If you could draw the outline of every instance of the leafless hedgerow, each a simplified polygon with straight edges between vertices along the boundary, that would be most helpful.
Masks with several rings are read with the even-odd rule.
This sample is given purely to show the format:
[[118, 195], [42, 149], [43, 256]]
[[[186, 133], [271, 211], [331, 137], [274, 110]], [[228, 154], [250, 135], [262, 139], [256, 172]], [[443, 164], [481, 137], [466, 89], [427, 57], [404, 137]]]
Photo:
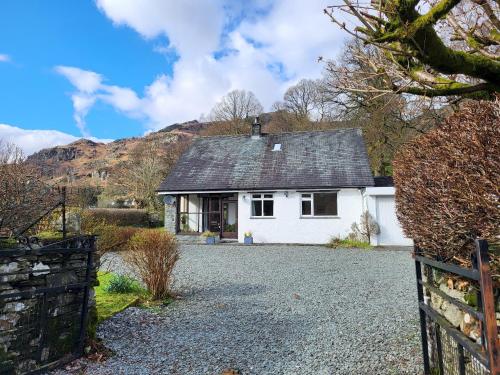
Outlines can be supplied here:
[[[370, 75], [344, 67], [329, 66], [345, 77], [342, 88], [358, 92], [371, 92], [383, 95], [393, 92], [427, 96], [432, 97], [466, 96], [492, 99], [492, 94], [500, 90], [500, 49], [498, 36], [500, 32], [499, 3], [495, 0], [423, 0], [401, 1], [391, 0], [363, 2], [348, 0], [343, 0], [343, 4], [330, 6], [325, 9], [325, 13], [336, 25], [361, 42], [375, 47], [377, 53], [372, 56], [366, 62], [370, 69]], [[386, 84], [385, 88], [372, 86], [369, 82], [374, 78], [384, 80]]]
[[397, 153], [394, 163], [394, 177], [396, 188], [397, 214], [405, 233], [430, 256], [446, 261], [463, 259], [467, 260], [473, 248], [473, 242], [476, 237], [483, 237], [493, 244], [499, 242], [500, 208], [499, 204], [500, 190], [500, 99], [494, 101], [476, 101], [465, 104], [459, 111], [448, 118], [437, 128], [418, 138], [404, 147]]

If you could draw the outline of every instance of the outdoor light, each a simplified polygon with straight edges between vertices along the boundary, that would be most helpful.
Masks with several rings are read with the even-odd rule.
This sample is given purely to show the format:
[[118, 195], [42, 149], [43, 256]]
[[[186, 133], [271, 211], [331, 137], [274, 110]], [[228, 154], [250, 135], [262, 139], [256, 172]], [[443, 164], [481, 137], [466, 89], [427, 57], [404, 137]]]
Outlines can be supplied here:
[[288, 191], [285, 191], [284, 194], [285, 197], [288, 197]]

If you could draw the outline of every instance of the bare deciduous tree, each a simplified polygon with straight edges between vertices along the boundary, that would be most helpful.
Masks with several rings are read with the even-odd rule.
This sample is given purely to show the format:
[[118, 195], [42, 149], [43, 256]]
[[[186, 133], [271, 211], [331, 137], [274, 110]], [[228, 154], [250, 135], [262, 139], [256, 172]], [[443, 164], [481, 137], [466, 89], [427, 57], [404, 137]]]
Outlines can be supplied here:
[[210, 118], [214, 123], [211, 127], [207, 128], [203, 135], [232, 134], [248, 134], [250, 130], [250, 124], [254, 117], [259, 115], [263, 112], [263, 108], [255, 95], [251, 91], [241, 90], [233, 90], [223, 97], [214, 107], [211, 111]]
[[29, 226], [32, 222], [58, 203], [60, 199], [60, 195], [44, 183], [37, 169], [31, 165], [27, 164], [20, 148], [13, 144], [0, 140], [0, 232], [7, 235], [15, 234]]
[[[496, 0], [451, 0], [373, 1], [369, 3], [361, 3], [350, 0], [343, 0], [344, 4], [327, 7], [325, 11], [332, 21], [362, 43], [374, 46], [377, 50], [366, 63], [369, 70], [361, 73], [347, 67], [330, 66], [331, 69], [337, 68], [338, 75], [344, 75], [343, 86], [346, 90], [361, 92], [372, 92], [381, 95], [394, 92], [436, 97], [445, 96], [463, 96], [492, 98], [491, 94], [500, 90], [500, 48], [499, 44], [500, 22], [498, 18], [499, 6]], [[385, 81], [384, 87], [375, 87], [369, 83], [373, 79]], [[341, 19], [347, 13], [347, 19]], [[354, 25], [349, 21], [355, 19]]]
[[294, 114], [298, 118], [310, 118], [314, 109], [317, 107], [319, 93], [317, 84], [314, 80], [306, 79], [302, 79], [295, 85], [288, 88], [284, 95], [284, 108], [289, 112]]
[[135, 200], [139, 208], [147, 208], [150, 212], [159, 211], [162, 205], [156, 191], [159, 185], [168, 173], [180, 155], [186, 148], [189, 143], [182, 141], [168, 143], [164, 143], [160, 140], [151, 140], [142, 142], [135, 147], [130, 154], [129, 161], [111, 175], [108, 187], [106, 189], [105, 194], [113, 198], [129, 198]]
[[[376, 77], [371, 74], [370, 62], [376, 60], [379, 54], [378, 50], [371, 46], [363, 46], [358, 40], [346, 44], [343, 55], [337, 62], [329, 62], [324, 72], [323, 91], [324, 100], [330, 101], [339, 117], [355, 126], [362, 128], [370, 157], [372, 169], [376, 175], [384, 175], [391, 174], [392, 170], [391, 162], [395, 151], [405, 142], [435, 126], [436, 122], [442, 120], [446, 111], [442, 109], [435, 103], [436, 99], [430, 99], [423, 97], [414, 97], [410, 98], [393, 92], [391, 88], [382, 77]], [[350, 90], [358, 84], [352, 81], [352, 77], [342, 73], [347, 71], [356, 72], [357, 78], [362, 77], [364, 84], [371, 89], [365, 90]], [[384, 91], [384, 95], [379, 94]]]

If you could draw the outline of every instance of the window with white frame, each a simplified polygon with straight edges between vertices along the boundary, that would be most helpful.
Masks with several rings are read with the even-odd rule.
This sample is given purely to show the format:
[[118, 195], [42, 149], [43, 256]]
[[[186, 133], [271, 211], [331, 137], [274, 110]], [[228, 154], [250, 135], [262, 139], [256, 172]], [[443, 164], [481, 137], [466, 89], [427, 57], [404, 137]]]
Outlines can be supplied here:
[[251, 215], [253, 217], [270, 217], [274, 216], [274, 205], [273, 194], [265, 193], [260, 194], [252, 194]]
[[301, 193], [301, 216], [305, 217], [324, 216], [338, 216], [337, 196], [337, 192], [309, 192], [307, 193]]

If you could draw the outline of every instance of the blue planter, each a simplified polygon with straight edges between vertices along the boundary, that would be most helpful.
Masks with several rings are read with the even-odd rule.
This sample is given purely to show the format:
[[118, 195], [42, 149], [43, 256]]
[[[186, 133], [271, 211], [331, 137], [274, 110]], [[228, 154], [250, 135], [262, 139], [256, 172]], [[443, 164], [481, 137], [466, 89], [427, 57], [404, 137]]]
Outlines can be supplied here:
[[216, 243], [216, 238], [214, 237], [206, 237], [206, 244], [210, 244], [212, 245]]
[[253, 237], [244, 237], [244, 244], [250, 245], [253, 244]]

